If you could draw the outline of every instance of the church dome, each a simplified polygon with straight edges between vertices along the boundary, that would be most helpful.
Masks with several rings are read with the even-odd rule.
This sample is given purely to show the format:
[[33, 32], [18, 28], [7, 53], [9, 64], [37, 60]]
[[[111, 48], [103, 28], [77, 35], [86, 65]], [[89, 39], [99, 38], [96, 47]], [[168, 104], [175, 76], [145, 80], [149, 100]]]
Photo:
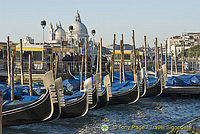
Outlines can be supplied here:
[[[80, 14], [77, 12], [75, 16], [75, 20], [73, 24], [71, 24], [73, 27], [72, 35], [75, 36], [89, 37], [88, 36], [88, 32], [86, 26], [82, 23], [80, 18]], [[71, 35], [70, 31], [68, 29], [68, 35]]]
[[61, 23], [59, 27], [58, 25], [55, 31], [55, 40], [59, 40], [64, 41], [66, 40], [66, 34], [65, 30], [61, 27]]

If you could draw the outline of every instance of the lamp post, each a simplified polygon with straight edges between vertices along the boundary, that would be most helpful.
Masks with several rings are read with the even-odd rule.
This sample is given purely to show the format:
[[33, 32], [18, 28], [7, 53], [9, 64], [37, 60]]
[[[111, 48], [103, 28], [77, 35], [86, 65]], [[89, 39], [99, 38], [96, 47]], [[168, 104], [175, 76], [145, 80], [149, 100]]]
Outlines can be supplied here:
[[44, 20], [43, 20], [42, 19], [41, 24], [43, 31], [43, 43], [44, 41], [44, 29], [46, 25], [46, 21]]
[[92, 58], [93, 56], [92, 65], [94, 67], [95, 53], [95, 43], [94, 36], [96, 33], [95, 29], [93, 29], [92, 28], [91, 33], [93, 37], [93, 47], [92, 48], [93, 54]]
[[73, 43], [72, 40], [72, 36], [73, 26], [71, 24], [69, 27], [69, 30], [71, 34], [71, 43]]
[[71, 43], [73, 50], [74, 48], [72, 44], [73, 44], [72, 38], [73, 26], [71, 24], [69, 27], [69, 30], [71, 34]]

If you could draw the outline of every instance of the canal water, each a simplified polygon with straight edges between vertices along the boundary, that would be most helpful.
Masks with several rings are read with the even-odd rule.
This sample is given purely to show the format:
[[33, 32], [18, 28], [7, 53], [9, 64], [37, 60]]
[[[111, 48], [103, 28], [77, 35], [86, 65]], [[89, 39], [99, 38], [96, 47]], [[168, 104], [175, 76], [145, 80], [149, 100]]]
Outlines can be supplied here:
[[86, 134], [95, 133], [109, 133], [113, 134], [117, 133], [124, 134], [128, 133], [149, 134], [160, 134], [168, 132], [171, 128], [180, 126], [191, 120], [195, 118], [200, 117], [200, 98], [185, 98], [181, 97], [176, 99], [169, 97], [159, 97], [157, 98], [142, 98], [134, 104], [128, 105], [121, 105], [107, 106], [101, 109], [89, 111], [87, 115], [83, 117], [79, 117], [70, 119], [60, 119], [55, 121], [44, 123], [39, 123], [27, 125], [15, 126], [3, 128], [3, 133], [8, 134], [65, 134], [88, 133]]

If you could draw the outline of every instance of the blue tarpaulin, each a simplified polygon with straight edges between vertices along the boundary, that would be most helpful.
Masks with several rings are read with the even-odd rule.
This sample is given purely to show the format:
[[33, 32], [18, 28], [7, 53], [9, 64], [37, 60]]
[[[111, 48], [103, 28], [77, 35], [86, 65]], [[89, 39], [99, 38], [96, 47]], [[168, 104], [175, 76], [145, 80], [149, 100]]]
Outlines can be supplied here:
[[16, 100], [12, 101], [8, 100], [4, 101], [3, 105], [2, 103], [3, 106], [8, 105], [13, 105], [22, 103], [34, 101], [38, 99], [40, 97], [38, 96], [30, 96], [27, 95], [23, 96], [20, 100]]
[[126, 89], [130, 89], [134, 87], [136, 84], [135, 82], [131, 81], [127, 81], [125, 82], [121, 82], [123, 83], [116, 82], [112, 83], [111, 90], [112, 94], [113, 93], [119, 92]]
[[[29, 88], [30, 87], [26, 86], [15, 85], [14, 88], [14, 95], [17, 97], [21, 97], [25, 95], [29, 95], [30, 94], [29, 92]], [[10, 100], [11, 98], [10, 85], [8, 88], [7, 84], [0, 84], [0, 89], [3, 93], [3, 100]], [[33, 87], [33, 96], [41, 96], [45, 91], [46, 90], [41, 90], [41, 87]]]
[[65, 92], [68, 91], [73, 91], [71, 92], [75, 91], [79, 91], [80, 89], [80, 80], [78, 79], [65, 79], [67, 80], [63, 80], [63, 87]]
[[65, 102], [68, 102], [73, 100], [71, 99], [75, 100], [81, 97], [84, 93], [85, 92], [79, 92], [81, 91], [77, 92], [70, 96], [64, 96]]
[[190, 75], [183, 75], [168, 77], [167, 81], [166, 86], [185, 86], [196, 85], [200, 85], [200, 74], [192, 74]]

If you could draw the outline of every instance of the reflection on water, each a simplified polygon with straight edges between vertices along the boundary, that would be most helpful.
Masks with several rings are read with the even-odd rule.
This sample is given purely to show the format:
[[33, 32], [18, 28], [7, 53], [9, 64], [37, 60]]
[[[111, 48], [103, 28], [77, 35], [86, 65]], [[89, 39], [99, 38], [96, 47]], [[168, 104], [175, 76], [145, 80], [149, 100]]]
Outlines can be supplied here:
[[85, 133], [104, 133], [101, 129], [101, 124], [108, 124], [109, 130], [105, 133], [150, 133], [148, 134], [155, 133], [164, 133], [169, 131], [169, 125], [174, 126], [179, 126], [191, 120], [200, 116], [200, 99], [184, 98], [179, 98], [175, 100], [169, 97], [164, 98], [141, 98], [137, 103], [130, 105], [123, 105], [107, 106], [101, 109], [89, 111], [87, 115], [83, 117], [79, 117], [71, 119], [61, 119], [54, 121], [45, 123], [41, 123], [3, 128], [3, 133], [13, 134], [15, 133], [28, 134], [26, 133], [33, 134], [41, 134], [45, 133], [54, 134], [62, 134]]

